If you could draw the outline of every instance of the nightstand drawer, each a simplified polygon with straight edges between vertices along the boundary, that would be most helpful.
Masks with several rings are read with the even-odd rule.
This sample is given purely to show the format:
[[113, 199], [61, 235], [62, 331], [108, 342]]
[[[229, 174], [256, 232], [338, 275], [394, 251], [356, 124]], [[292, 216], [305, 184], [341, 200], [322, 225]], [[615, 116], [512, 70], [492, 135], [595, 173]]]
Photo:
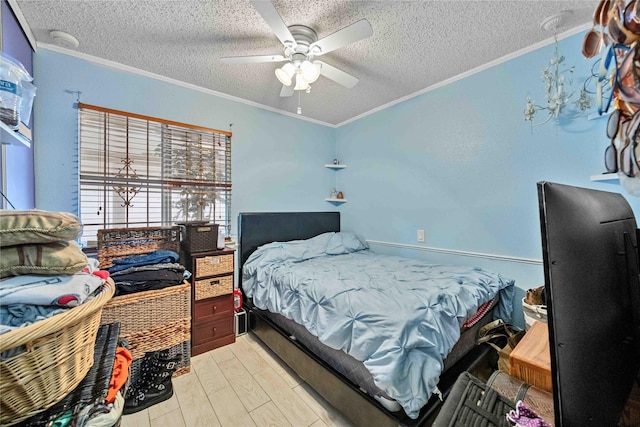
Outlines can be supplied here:
[[193, 346], [197, 346], [220, 338], [234, 334], [234, 317], [231, 316], [220, 320], [194, 325], [192, 333], [192, 342]]
[[233, 273], [234, 269], [234, 255], [232, 253], [225, 255], [214, 255], [195, 258], [195, 278], [197, 279], [208, 276]]
[[197, 301], [218, 296], [232, 294], [233, 292], [233, 277], [232, 275], [226, 276], [210, 278], [194, 281], [194, 292], [195, 300]]
[[194, 303], [194, 315], [193, 319], [194, 323], [199, 323], [211, 320], [223, 316], [233, 318], [234, 304], [233, 304], [233, 295], [227, 295], [219, 297], [210, 300], [197, 302]]

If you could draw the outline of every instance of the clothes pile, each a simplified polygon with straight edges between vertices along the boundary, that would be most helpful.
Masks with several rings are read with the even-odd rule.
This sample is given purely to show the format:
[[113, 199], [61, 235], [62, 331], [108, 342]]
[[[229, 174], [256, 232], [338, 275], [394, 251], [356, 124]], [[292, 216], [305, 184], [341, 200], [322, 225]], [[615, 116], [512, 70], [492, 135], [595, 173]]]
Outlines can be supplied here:
[[[83, 226], [75, 215], [63, 212], [0, 210], [0, 335], [47, 318], [84, 303], [97, 294], [108, 277], [108, 273], [97, 269], [97, 262], [89, 260], [74, 240], [80, 237]], [[4, 352], [0, 357], [8, 357]]]
[[[86, 303], [100, 293], [109, 275], [108, 271], [98, 269], [98, 260], [87, 258], [75, 240], [80, 238], [83, 226], [75, 215], [64, 212], [0, 210], [0, 334], [6, 334], [29, 325], [37, 326], [37, 322], [57, 315]], [[125, 343], [118, 343], [119, 323], [101, 326], [96, 337], [92, 367], [77, 387], [52, 407], [23, 421], [18, 425], [29, 426], [54, 425], [60, 427], [69, 425], [98, 427], [118, 425], [124, 408], [124, 398], [132, 357]], [[0, 359], [9, 363], [25, 351], [24, 345], [2, 351]]]
[[107, 269], [112, 278], [116, 284], [116, 296], [124, 295], [144, 291], [161, 289], [182, 284], [184, 280], [190, 278], [190, 273], [186, 270], [184, 266], [178, 263], [179, 258], [179, 254], [173, 251], [167, 250], [157, 250], [147, 254], [131, 256], [119, 259], [112, 260], [113, 265]]

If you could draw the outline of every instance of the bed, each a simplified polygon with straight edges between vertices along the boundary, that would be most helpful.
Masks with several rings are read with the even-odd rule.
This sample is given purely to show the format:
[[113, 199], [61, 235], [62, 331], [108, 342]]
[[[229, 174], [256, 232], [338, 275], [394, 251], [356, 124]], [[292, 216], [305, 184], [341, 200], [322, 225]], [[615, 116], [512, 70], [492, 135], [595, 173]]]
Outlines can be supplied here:
[[[433, 418], [459, 373], [485, 363], [489, 354], [487, 346], [475, 346], [477, 330], [496, 316], [509, 320], [514, 282], [476, 268], [463, 268], [460, 272], [448, 266], [429, 266], [420, 261], [372, 254], [355, 235], [340, 230], [339, 212], [292, 212], [288, 213], [240, 213], [239, 218], [239, 284], [245, 295], [245, 308], [249, 314], [250, 330], [322, 396], [356, 425], [379, 426], [423, 426]], [[425, 277], [425, 270], [436, 270], [445, 282], [455, 282], [454, 286], [441, 284], [424, 289], [414, 286], [414, 281], [431, 283], [434, 279]], [[447, 316], [433, 315], [436, 311], [447, 312]], [[373, 297], [360, 292], [375, 292]], [[455, 294], [450, 298], [442, 295]]]

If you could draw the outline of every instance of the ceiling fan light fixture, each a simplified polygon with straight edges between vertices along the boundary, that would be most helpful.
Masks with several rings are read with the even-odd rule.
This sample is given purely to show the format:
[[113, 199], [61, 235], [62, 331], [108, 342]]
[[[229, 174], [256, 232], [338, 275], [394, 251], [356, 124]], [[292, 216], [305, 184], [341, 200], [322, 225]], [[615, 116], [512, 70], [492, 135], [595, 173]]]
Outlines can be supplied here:
[[303, 79], [308, 83], [313, 83], [319, 78], [320, 74], [320, 64], [312, 62], [308, 60], [304, 60], [300, 67]]
[[303, 91], [301, 90], [306, 90], [310, 87], [308, 83], [304, 78], [301, 73], [298, 73], [297, 76], [295, 85], [294, 90]]
[[292, 85], [292, 79], [296, 71], [295, 66], [291, 62], [287, 62], [283, 67], [275, 69], [275, 74], [277, 78], [283, 85], [288, 86]]

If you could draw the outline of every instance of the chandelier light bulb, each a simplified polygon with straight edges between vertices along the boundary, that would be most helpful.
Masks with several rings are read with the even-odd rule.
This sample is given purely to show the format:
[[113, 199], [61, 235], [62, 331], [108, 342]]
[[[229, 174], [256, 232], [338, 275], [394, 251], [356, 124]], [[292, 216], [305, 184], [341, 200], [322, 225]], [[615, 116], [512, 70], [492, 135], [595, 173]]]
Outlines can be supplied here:
[[318, 78], [320, 74], [320, 64], [316, 63], [312, 63], [312, 62], [308, 60], [304, 60], [300, 67], [302, 74], [302, 76], [307, 83], [311, 83], [315, 82]]
[[278, 68], [274, 71], [277, 78], [283, 85], [288, 86], [292, 85], [292, 79], [296, 71], [295, 66], [291, 62], [287, 62], [282, 68]]
[[301, 73], [297, 73], [299, 74], [296, 74], [296, 83], [294, 89], [299, 91], [306, 90], [310, 87], [306, 80], [305, 80], [303, 75]]

